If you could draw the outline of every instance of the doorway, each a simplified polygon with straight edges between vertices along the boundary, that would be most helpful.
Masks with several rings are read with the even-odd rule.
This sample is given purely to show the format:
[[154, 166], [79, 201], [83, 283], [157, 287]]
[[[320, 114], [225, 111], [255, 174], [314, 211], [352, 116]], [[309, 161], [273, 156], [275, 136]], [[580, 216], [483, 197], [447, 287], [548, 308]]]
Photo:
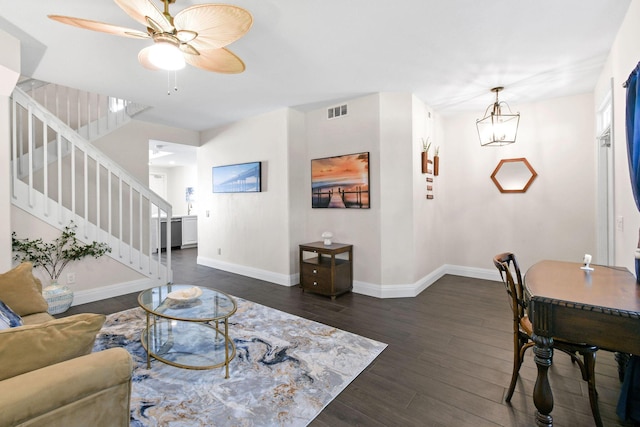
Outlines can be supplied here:
[[596, 127], [597, 159], [597, 252], [597, 263], [608, 265], [614, 265], [614, 222], [614, 187], [612, 135], [613, 131], [613, 106], [612, 91], [611, 86], [597, 113]]
[[[155, 193], [165, 200], [167, 199], [167, 175], [163, 173], [149, 173], [149, 188]], [[153, 205], [153, 210], [152, 215], [156, 217], [159, 216], [158, 207], [155, 205]]]

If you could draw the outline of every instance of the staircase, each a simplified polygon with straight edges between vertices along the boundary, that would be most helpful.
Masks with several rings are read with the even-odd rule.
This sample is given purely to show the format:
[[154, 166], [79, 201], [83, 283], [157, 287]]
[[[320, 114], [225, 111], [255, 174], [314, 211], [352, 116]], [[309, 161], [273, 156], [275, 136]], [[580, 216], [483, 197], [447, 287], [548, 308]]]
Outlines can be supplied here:
[[[171, 264], [171, 205], [124, 170], [89, 142], [125, 124], [143, 108], [117, 98], [105, 97], [76, 90], [30, 80], [15, 87], [11, 100], [11, 200], [13, 204], [61, 231], [72, 220], [77, 226], [77, 237], [86, 243], [93, 241], [106, 242], [112, 247], [110, 257], [149, 278], [153, 285], [172, 281]], [[160, 249], [165, 246], [163, 239], [166, 234], [166, 251]], [[23, 90], [25, 86], [29, 88], [29, 94]], [[164, 234], [163, 227], [170, 227]]]
[[133, 117], [149, 107], [126, 100], [110, 96], [106, 96], [33, 79], [20, 80], [17, 86], [26, 94], [58, 118], [69, 127], [89, 141], [95, 140], [115, 130], [121, 126], [128, 123]]

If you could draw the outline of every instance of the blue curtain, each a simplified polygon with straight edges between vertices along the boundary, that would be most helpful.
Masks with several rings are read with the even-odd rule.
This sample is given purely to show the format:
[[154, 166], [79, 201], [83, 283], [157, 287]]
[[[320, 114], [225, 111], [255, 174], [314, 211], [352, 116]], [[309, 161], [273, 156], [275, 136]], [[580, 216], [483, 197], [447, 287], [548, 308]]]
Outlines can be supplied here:
[[616, 413], [621, 420], [628, 421], [632, 421], [635, 423], [640, 423], [640, 356], [633, 355], [629, 361], [625, 371], [625, 375], [616, 409]]
[[633, 71], [624, 85], [627, 89], [626, 118], [626, 128], [629, 168], [633, 193], [637, 208], [640, 211], [640, 142], [640, 97], [638, 92], [640, 88], [638, 81], [640, 74], [640, 62]]
[[[626, 133], [629, 168], [633, 194], [637, 208], [640, 212], [640, 203], [639, 199], [640, 189], [640, 98], [639, 94], [640, 88], [638, 81], [640, 74], [640, 62], [623, 85], [627, 89], [626, 106]], [[632, 420], [636, 426], [640, 421], [640, 355], [633, 355], [626, 368], [624, 380], [616, 410], [618, 416], [625, 421]], [[640, 260], [637, 255], [640, 250], [640, 238], [635, 260], [636, 280], [640, 285]]]
[[[626, 129], [629, 169], [633, 194], [637, 208], [640, 212], [640, 110], [640, 95], [639, 97], [640, 86], [638, 81], [640, 74], [640, 62], [623, 85], [627, 89], [626, 108]], [[640, 283], [640, 260], [636, 255], [635, 264], [637, 281]], [[638, 247], [640, 250], [640, 235], [639, 237]]]

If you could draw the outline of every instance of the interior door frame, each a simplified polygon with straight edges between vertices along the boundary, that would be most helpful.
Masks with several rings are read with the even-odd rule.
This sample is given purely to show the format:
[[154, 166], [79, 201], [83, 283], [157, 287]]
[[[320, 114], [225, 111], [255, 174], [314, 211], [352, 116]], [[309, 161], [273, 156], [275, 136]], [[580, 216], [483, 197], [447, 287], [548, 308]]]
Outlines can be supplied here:
[[615, 265], [615, 230], [614, 207], [614, 151], [613, 140], [614, 124], [613, 79], [611, 79], [609, 88], [597, 112], [596, 122], [597, 192], [596, 222], [597, 262], [606, 265]]

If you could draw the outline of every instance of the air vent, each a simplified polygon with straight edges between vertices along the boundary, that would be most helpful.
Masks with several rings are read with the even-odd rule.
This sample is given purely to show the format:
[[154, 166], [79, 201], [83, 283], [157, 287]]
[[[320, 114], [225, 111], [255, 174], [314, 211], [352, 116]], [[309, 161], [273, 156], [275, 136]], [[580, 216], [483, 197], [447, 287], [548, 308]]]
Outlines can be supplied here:
[[343, 104], [345, 105], [336, 106], [328, 108], [327, 120], [328, 119], [335, 119], [347, 115], [347, 104]]

